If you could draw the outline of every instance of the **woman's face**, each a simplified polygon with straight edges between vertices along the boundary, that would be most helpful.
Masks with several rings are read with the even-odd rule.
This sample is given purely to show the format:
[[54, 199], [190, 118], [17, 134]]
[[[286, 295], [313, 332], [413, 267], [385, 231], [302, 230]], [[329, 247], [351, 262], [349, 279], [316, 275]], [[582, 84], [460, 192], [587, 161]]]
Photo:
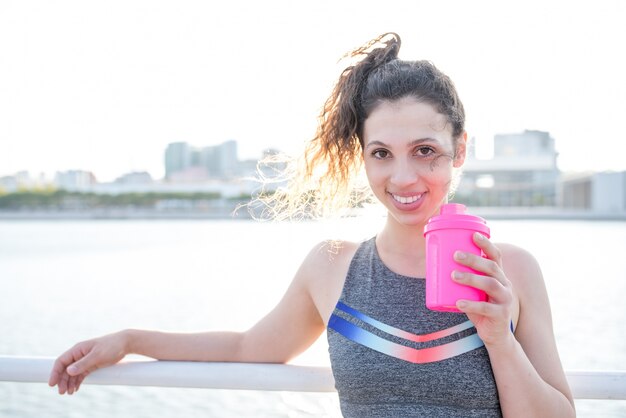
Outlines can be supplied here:
[[466, 133], [457, 139], [456, 151], [452, 135], [452, 131], [446, 117], [438, 112], [430, 104], [419, 102], [413, 98], [404, 98], [393, 102], [383, 102], [369, 115], [364, 124], [363, 139], [364, 143], [363, 154], [365, 168], [369, 183], [375, 195], [385, 206], [393, 219], [404, 225], [423, 225], [439, 208], [446, 201], [453, 173], [453, 167], [459, 167], [463, 164], [465, 153]]

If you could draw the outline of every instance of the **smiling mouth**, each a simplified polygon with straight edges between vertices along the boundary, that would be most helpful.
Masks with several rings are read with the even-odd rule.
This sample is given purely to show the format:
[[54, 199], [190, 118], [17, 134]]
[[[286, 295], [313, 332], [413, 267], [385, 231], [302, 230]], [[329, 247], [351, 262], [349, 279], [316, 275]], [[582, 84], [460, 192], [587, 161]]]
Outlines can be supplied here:
[[410, 196], [401, 196], [393, 194], [391, 194], [392, 198], [399, 203], [404, 204], [410, 204], [415, 202], [421, 198], [423, 194], [423, 193], [419, 194]]

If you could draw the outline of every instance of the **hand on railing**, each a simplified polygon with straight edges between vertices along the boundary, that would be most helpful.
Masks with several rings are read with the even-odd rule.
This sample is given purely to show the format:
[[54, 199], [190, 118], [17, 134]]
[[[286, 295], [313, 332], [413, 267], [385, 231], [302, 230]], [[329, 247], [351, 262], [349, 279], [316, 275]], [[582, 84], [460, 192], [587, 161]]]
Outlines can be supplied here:
[[122, 331], [78, 343], [58, 357], [55, 362], [48, 382], [50, 386], [58, 385], [59, 394], [73, 394], [80, 388], [81, 384], [87, 375], [95, 370], [115, 364], [124, 358], [127, 353], [127, 339]]

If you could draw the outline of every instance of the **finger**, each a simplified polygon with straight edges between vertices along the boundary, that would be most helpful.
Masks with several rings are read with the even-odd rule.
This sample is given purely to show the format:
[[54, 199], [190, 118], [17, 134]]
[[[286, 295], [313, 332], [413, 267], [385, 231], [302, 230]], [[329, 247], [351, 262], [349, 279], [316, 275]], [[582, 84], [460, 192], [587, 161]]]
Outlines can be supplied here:
[[85, 378], [86, 378], [87, 374], [81, 374], [78, 378], [76, 385], [76, 387], [75, 391], [78, 391], [80, 388]]
[[53, 365], [50, 376], [48, 384], [51, 386], [58, 384], [68, 365], [72, 364], [75, 360], [73, 353], [74, 348], [65, 352], [60, 356], [56, 360]]
[[98, 364], [97, 357], [93, 352], [91, 352], [82, 358], [67, 367], [66, 372], [71, 376], [77, 376], [83, 374], [87, 374], [93, 371], [98, 369], [97, 362]]
[[476, 321], [482, 318], [489, 318], [489, 321], [493, 323], [497, 323], [501, 324], [501, 330], [512, 330], [511, 328], [512, 324], [510, 312], [504, 305], [495, 304], [488, 302], [478, 302], [466, 300], [458, 300], [456, 306], [459, 310], [467, 315], [470, 320], [476, 324]]
[[491, 242], [487, 237], [480, 233], [476, 232], [473, 235], [473, 240], [476, 245], [481, 249], [487, 258], [492, 260], [501, 266], [501, 253], [498, 247]]
[[463, 312], [467, 314], [474, 314], [494, 318], [501, 314], [499, 305], [487, 302], [480, 302], [465, 300], [458, 300], [456, 304], [457, 308]]
[[460, 264], [468, 267], [476, 271], [481, 272], [488, 276], [495, 278], [502, 283], [506, 284], [505, 276], [499, 264], [493, 260], [479, 256], [475, 254], [459, 251], [454, 252], [454, 259]]
[[78, 376], [70, 376], [68, 380], [68, 394], [71, 395], [76, 391]]
[[475, 288], [484, 291], [490, 298], [497, 302], [503, 302], [507, 300], [507, 295], [508, 293], [505, 286], [499, 281], [492, 277], [454, 270], [452, 273], [452, 279], [457, 283]]
[[67, 371], [69, 366], [70, 368], [72, 364], [84, 357], [88, 353], [89, 353], [92, 347], [91, 342], [87, 341], [88, 342], [82, 342], [75, 345], [70, 349], [65, 352], [58, 357], [53, 365], [49, 380], [49, 385], [53, 386], [59, 382], [63, 375], [69, 372], [73, 375], [77, 373], [71, 373], [71, 370]]
[[58, 384], [58, 391], [61, 395], [67, 393], [69, 374], [68, 376], [65, 372], [61, 374]]

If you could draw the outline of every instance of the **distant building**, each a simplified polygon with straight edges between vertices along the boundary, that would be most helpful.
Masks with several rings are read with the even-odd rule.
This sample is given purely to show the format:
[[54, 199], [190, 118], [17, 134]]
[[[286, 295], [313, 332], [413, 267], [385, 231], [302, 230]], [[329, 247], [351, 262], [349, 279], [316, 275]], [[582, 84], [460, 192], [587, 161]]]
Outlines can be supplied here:
[[15, 176], [2, 176], [4, 177], [0, 177], [0, 193], [12, 193], [18, 190], [19, 187], [18, 182]]
[[46, 178], [45, 174], [41, 173], [36, 177], [32, 176], [28, 171], [20, 171], [13, 175], [0, 177], [0, 193], [11, 193], [23, 190], [31, 190], [52, 187], [50, 180]]
[[240, 177], [248, 178], [257, 176], [257, 170], [259, 161], [255, 159], [249, 159], [245, 160], [238, 161], [238, 168]]
[[149, 184], [153, 182], [151, 175], [147, 172], [133, 172], [127, 173], [117, 178], [114, 182], [120, 184]]
[[107, 183], [99, 183], [92, 186], [88, 191], [98, 194], [107, 194], [114, 195], [130, 193], [218, 193], [221, 197], [229, 199], [252, 194], [259, 187], [255, 181], [237, 180], [226, 181], [222, 180], [209, 180], [202, 182], [160, 182], [156, 181], [148, 184], [130, 183], [119, 183], [115, 182]]
[[184, 142], [170, 143], [165, 152], [165, 176], [167, 180], [182, 181], [200, 181], [210, 179], [230, 179], [240, 174], [238, 157], [237, 156], [237, 144], [235, 140], [230, 140], [216, 146], [200, 147], [194, 147]]
[[207, 171], [205, 167], [199, 166], [191, 166], [179, 171], [174, 172], [169, 174], [169, 176], [165, 178], [168, 182], [177, 183], [200, 183], [208, 181], [209, 177]]
[[214, 175], [215, 177], [230, 178], [239, 175], [239, 169], [238, 164], [239, 162], [237, 152], [237, 143], [233, 140], [229, 140], [215, 147], [208, 147], [213, 148], [215, 161], [211, 164], [210, 168], [215, 168]]
[[166, 178], [170, 177], [172, 173], [182, 171], [191, 165], [191, 148], [187, 143], [181, 142], [173, 143], [168, 145], [165, 154], [165, 168]]
[[91, 171], [75, 170], [70, 170], [62, 172], [57, 172], [55, 176], [54, 183], [58, 188], [70, 191], [80, 191], [89, 189], [98, 182], [97, 181], [95, 176]]
[[618, 172], [587, 173], [583, 174], [569, 175], [562, 180], [561, 187], [561, 199], [560, 206], [567, 209], [573, 209], [590, 210], [596, 213], [601, 213], [610, 214], [626, 212], [626, 171]]
[[557, 153], [555, 149], [555, 142], [548, 132], [527, 130], [521, 133], [494, 135], [494, 154], [492, 159], [476, 159], [473, 152], [468, 153], [461, 180], [457, 193], [458, 200], [474, 205], [485, 206], [555, 206], [557, 202], [557, 190], [560, 174], [557, 164]]

